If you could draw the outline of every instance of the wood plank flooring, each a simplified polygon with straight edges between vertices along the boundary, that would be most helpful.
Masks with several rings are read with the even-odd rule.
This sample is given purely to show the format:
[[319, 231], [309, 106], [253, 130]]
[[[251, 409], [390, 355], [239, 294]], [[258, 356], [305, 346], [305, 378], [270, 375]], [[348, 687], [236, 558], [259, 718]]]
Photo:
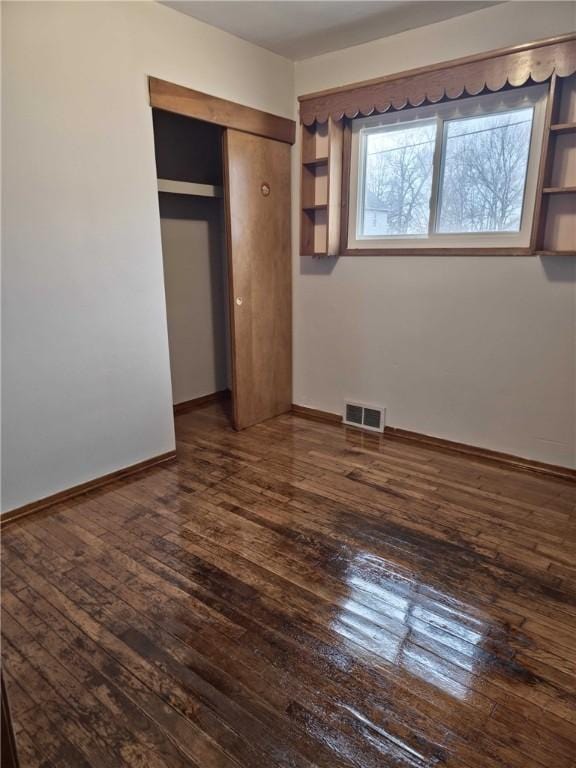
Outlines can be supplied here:
[[236, 434], [228, 425], [219, 403], [177, 417], [178, 460], [6, 527], [3, 537], [3, 659], [22, 767], [293, 768], [426, 768], [439, 765], [455, 768], [572, 768], [576, 763], [576, 485], [514, 471], [397, 439], [365, 434], [286, 415]]

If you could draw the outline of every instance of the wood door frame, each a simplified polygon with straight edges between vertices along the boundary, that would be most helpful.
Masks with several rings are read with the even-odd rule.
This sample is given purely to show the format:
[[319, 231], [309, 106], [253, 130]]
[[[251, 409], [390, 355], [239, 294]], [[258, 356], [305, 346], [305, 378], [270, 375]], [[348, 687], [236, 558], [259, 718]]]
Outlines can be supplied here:
[[[222, 128], [222, 159], [224, 182], [225, 188], [227, 184], [228, 163], [226, 153], [226, 130], [230, 129], [293, 145], [296, 139], [296, 121], [217, 97], [150, 76], [148, 78], [150, 107], [216, 125]], [[232, 277], [231, 246], [229, 239], [230, 224], [228, 220], [228, 212], [225, 210], [225, 239], [227, 246], [227, 266], [229, 330], [231, 366], [231, 390], [234, 424], [238, 423], [236, 391], [236, 376], [234, 359], [237, 352], [234, 328], [234, 299]]]
[[232, 421], [234, 428], [238, 429], [237, 370], [235, 361], [237, 353], [234, 313], [234, 290], [230, 224], [230, 206], [226, 199], [229, 187], [229, 167], [226, 129], [223, 129], [221, 140], [223, 175], [224, 219], [224, 241], [226, 245], [226, 269], [228, 300], [228, 329], [229, 339], [228, 352], [229, 356], [228, 365], [229, 378], [228, 383], [231, 393]]
[[150, 104], [151, 107], [214, 124], [224, 128], [230, 128], [291, 144], [295, 144], [296, 130], [296, 123], [292, 120], [198, 91], [157, 78], [148, 76]]

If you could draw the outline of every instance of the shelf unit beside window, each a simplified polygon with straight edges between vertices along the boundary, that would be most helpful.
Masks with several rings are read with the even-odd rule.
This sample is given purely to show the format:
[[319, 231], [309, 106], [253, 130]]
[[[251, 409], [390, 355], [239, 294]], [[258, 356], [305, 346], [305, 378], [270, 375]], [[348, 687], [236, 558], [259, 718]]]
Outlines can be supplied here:
[[[434, 66], [429, 71], [415, 70], [299, 97], [302, 123], [301, 250], [302, 255], [453, 255], [576, 256], [576, 34], [566, 35]], [[495, 238], [486, 230], [486, 240], [479, 235], [474, 244], [470, 236], [467, 246], [455, 238], [437, 238], [430, 246], [413, 243], [394, 247], [390, 238], [384, 246], [373, 241], [371, 246], [350, 248], [349, 224], [353, 224], [357, 207], [351, 193], [352, 140], [356, 121], [368, 115], [401, 114], [403, 109], [420, 109], [427, 105], [458, 104], [459, 98], [437, 99], [442, 88], [447, 93], [476, 92], [479, 81], [496, 85], [487, 89], [504, 99], [508, 91], [521, 93], [525, 88], [547, 88], [545, 107], [538, 106], [538, 138], [531, 144], [530, 187], [526, 176], [523, 206], [528, 204], [520, 219], [525, 225], [515, 245], [512, 237]], [[438, 194], [442, 165], [435, 164], [432, 180], [432, 194]], [[440, 232], [433, 211], [427, 231], [449, 235], [460, 233]], [[478, 93], [478, 98], [490, 98], [491, 93]], [[375, 224], [380, 208], [373, 207]]]
[[552, 76], [545, 131], [540, 180], [540, 196], [536, 203], [536, 213], [533, 239], [535, 252], [540, 255], [576, 255], [576, 227], [575, 220], [576, 200], [576, 74], [564, 78]]
[[335, 255], [339, 252], [340, 221], [341, 167], [343, 127], [342, 122], [337, 123], [330, 119], [327, 123], [310, 126], [303, 126], [301, 153], [302, 160], [301, 175], [301, 254], [309, 256]]

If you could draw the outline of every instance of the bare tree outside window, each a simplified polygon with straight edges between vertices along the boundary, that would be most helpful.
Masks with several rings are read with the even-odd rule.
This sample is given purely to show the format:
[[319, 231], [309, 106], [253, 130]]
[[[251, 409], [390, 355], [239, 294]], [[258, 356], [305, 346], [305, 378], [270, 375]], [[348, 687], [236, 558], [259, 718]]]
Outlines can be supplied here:
[[509, 112], [445, 121], [443, 164], [437, 232], [445, 233], [484, 232], [516, 232], [520, 230], [526, 174], [528, 162], [533, 112], [532, 107]]
[[532, 223], [548, 90], [546, 84], [529, 87], [417, 107], [401, 112], [363, 118], [352, 124], [351, 147], [351, 175], [357, 179], [357, 186], [350, 184], [348, 243], [349, 249], [394, 250], [437, 248], [441, 250], [460, 248], [527, 248], [531, 243]]
[[427, 234], [429, 225], [431, 188], [433, 172], [433, 160], [436, 131], [436, 121], [423, 121], [409, 126], [393, 127], [366, 135], [366, 154], [363, 219], [362, 231], [364, 236], [378, 235], [385, 236]]

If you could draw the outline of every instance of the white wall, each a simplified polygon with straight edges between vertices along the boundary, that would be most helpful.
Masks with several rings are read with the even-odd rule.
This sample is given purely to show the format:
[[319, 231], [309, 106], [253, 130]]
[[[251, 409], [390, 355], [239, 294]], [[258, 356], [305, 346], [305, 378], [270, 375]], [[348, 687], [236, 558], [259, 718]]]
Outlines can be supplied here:
[[[298, 256], [298, 185], [294, 185], [295, 293], [295, 403], [340, 413], [345, 397], [387, 406], [390, 425], [561, 465], [576, 466], [576, 271], [574, 258], [347, 257], [320, 261]], [[296, 93], [302, 94], [479, 52], [568, 32], [576, 28], [575, 7], [570, 3], [528, 3], [507, 3], [416, 30], [296, 63]], [[298, 172], [298, 158], [294, 158], [294, 173]]]
[[290, 62], [156, 3], [2, 2], [3, 273], [3, 511], [8, 510], [174, 448], [158, 203], [156, 189], [152, 125], [147, 93], [148, 74], [286, 116], [293, 114], [293, 67]]
[[[292, 63], [156, 3], [3, 2], [2, 7], [3, 301], [3, 511], [13, 508], [171, 449], [174, 443], [159, 222], [152, 133], [146, 78], [149, 74], [285, 116], [294, 113]], [[315, 262], [295, 256], [295, 401], [320, 408], [338, 411], [345, 395], [387, 404], [390, 424], [570, 466], [574, 463], [575, 322], [574, 265], [572, 260], [342, 258], [337, 261]], [[573, 4], [513, 3], [296, 64], [299, 94], [495, 47], [566, 32], [575, 27]]]
[[194, 197], [185, 199], [185, 204], [171, 215], [170, 200], [163, 201], [161, 224], [168, 332], [173, 400], [175, 404], [223, 390], [229, 386], [227, 358], [229, 347], [228, 339], [227, 288], [225, 265], [225, 244], [222, 202], [216, 199]]

